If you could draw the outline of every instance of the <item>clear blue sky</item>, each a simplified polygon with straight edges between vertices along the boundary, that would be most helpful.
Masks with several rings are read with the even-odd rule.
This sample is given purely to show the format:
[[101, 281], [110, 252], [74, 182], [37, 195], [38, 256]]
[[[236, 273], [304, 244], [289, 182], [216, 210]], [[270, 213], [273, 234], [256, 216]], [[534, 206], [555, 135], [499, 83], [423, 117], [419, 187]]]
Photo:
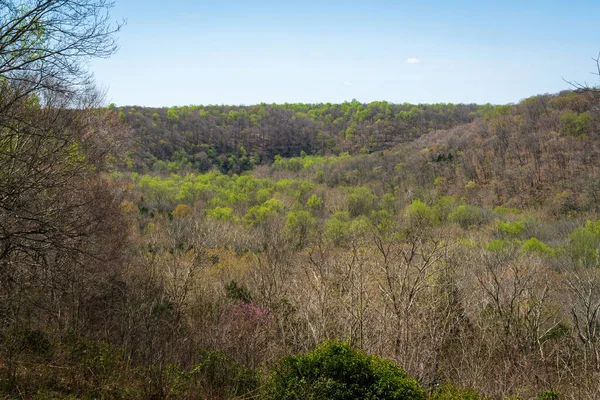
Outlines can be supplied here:
[[600, 1], [542, 1], [532, 0], [512, 1], [395, 1], [391, 0], [331, 1], [265, 1], [117, 0], [111, 16], [115, 19], [126, 18], [128, 22], [119, 35], [120, 51], [108, 60], [94, 60], [91, 65], [99, 85], [107, 90], [107, 101], [122, 105], [165, 106], [195, 104], [254, 104], [262, 102], [340, 102], [354, 98], [360, 101], [386, 100], [391, 102], [430, 103], [444, 102], [509, 103], [537, 94], [557, 92], [569, 88], [562, 78], [596, 84], [600, 82], [591, 72], [595, 68], [591, 58], [600, 52], [600, 30], [598, 24]]

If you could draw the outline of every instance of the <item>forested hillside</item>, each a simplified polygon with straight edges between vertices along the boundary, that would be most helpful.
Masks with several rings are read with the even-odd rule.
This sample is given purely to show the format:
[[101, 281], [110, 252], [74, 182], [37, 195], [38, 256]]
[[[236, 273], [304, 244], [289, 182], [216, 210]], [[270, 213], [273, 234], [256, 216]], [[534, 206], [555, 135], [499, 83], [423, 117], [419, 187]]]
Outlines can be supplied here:
[[[132, 164], [112, 173], [112, 179], [126, 193], [121, 212], [130, 220], [130, 238], [137, 247], [132, 273], [144, 281], [149, 267], [154, 284], [143, 297], [166, 309], [139, 325], [153, 327], [149, 333], [135, 332], [135, 338], [155, 341], [166, 328], [161, 346], [173, 363], [188, 356], [192, 348], [217, 350], [237, 365], [256, 370], [270, 365], [282, 355], [303, 353], [330, 339], [343, 340], [356, 347], [389, 358], [418, 380], [428, 392], [441, 398], [478, 398], [473, 389], [493, 399], [517, 394], [523, 398], [557, 398], [559, 391], [569, 398], [593, 398], [598, 394], [597, 373], [599, 366], [597, 332], [600, 294], [598, 212], [598, 101], [593, 92], [566, 92], [559, 95], [534, 96], [515, 105], [478, 107], [470, 122], [445, 129], [429, 129], [411, 140], [374, 145], [381, 150], [349, 153], [320, 147], [291, 158], [275, 155], [272, 161], [240, 174], [214, 166], [207, 172], [192, 162], [163, 161], [166, 168], [141, 168]], [[139, 342], [140, 357], [149, 357], [149, 343]], [[221, 381], [219, 390], [230, 391], [237, 383]]]
[[[126, 107], [114, 108], [120, 118], [134, 129], [137, 140], [132, 161], [137, 168], [149, 167], [159, 172], [181, 168], [188, 165], [203, 172], [216, 167], [223, 172], [239, 173], [258, 165], [271, 163], [275, 156], [290, 157], [298, 156], [303, 152], [310, 154], [329, 154], [370, 152], [389, 148], [395, 144], [409, 141], [429, 132], [449, 128], [470, 122], [486, 108], [473, 105], [434, 104], [430, 105], [392, 104], [384, 101], [362, 104], [354, 100], [341, 104], [262, 104], [254, 106], [189, 106], [154, 109], [138, 107]], [[167, 165], [168, 160], [176, 164]]]
[[600, 399], [600, 95], [593, 86], [536, 96], [508, 105], [346, 103], [153, 108], [104, 106], [86, 67], [90, 57], [108, 57], [117, 50], [114, 35], [122, 26], [109, 23], [113, 3], [100, 0], [0, 1], [0, 397], [14, 399], [367, 399], [379, 400]]

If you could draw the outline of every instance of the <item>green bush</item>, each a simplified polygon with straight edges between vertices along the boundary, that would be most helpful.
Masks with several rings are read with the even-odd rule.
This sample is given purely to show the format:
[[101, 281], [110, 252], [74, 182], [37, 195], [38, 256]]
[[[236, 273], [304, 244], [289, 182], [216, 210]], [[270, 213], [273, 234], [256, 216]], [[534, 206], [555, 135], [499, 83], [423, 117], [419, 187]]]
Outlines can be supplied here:
[[506, 237], [518, 237], [525, 229], [525, 225], [522, 221], [508, 222], [503, 221], [499, 221], [496, 225], [496, 230]]
[[233, 210], [229, 207], [216, 207], [212, 209], [207, 211], [207, 215], [212, 218], [214, 219], [226, 221], [230, 221], [234, 219]]
[[590, 114], [586, 112], [579, 114], [572, 112], [567, 112], [561, 117], [561, 121], [563, 125], [562, 132], [568, 135], [579, 137], [584, 136], [588, 133], [592, 125], [593, 120]]
[[457, 207], [456, 201], [453, 197], [449, 196], [443, 196], [439, 198], [435, 201], [434, 208], [433, 206], [437, 219], [441, 221], [446, 221], [449, 217], [449, 215], [455, 211]]
[[537, 395], [537, 400], [557, 400], [561, 398], [561, 396], [560, 392], [552, 390], [548, 390], [541, 393]]
[[536, 238], [531, 238], [524, 242], [521, 248], [521, 252], [528, 254], [538, 254], [550, 256], [554, 256], [556, 253], [555, 249], [549, 246]]
[[407, 207], [407, 213], [410, 221], [412, 225], [428, 225], [433, 224], [437, 221], [434, 209], [430, 207], [424, 203], [420, 200], [415, 200]]
[[310, 234], [318, 221], [307, 211], [299, 210], [301, 211], [293, 211], [287, 214], [284, 230], [288, 238], [295, 243], [297, 247], [302, 247], [306, 245]]
[[374, 202], [376, 199], [376, 197], [369, 188], [365, 187], [357, 187], [352, 189], [347, 198], [347, 207], [349, 212], [352, 217], [356, 217], [360, 215], [369, 215], [373, 207]]
[[382, 399], [397, 400], [416, 400], [425, 399], [425, 394], [423, 390], [415, 380], [409, 377], [396, 365], [390, 361], [354, 349], [345, 343], [327, 342], [317, 349], [307, 354], [294, 357], [286, 357], [280, 361], [268, 379], [264, 392], [264, 399], [282, 400], [303, 399], [326, 400], [365, 399], [378, 400]]
[[569, 242], [568, 251], [572, 258], [581, 266], [589, 268], [598, 266], [600, 263], [600, 221], [588, 221], [585, 227], [581, 227], [574, 230], [569, 236]]
[[473, 226], [481, 225], [489, 221], [490, 217], [489, 212], [486, 210], [476, 206], [468, 205], [460, 205], [449, 215], [449, 219], [454, 222], [459, 224], [462, 228], [466, 229]]

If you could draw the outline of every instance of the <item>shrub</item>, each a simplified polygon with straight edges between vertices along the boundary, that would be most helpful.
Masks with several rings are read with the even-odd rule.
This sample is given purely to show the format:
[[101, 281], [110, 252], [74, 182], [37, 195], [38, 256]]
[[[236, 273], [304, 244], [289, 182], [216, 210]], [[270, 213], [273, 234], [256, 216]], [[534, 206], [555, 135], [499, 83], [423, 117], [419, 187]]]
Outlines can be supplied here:
[[172, 213], [173, 216], [179, 218], [184, 218], [189, 216], [193, 214], [193, 210], [188, 206], [184, 204], [178, 204]]
[[520, 250], [524, 253], [531, 254], [533, 253], [550, 256], [554, 256], [556, 253], [554, 249], [536, 238], [531, 238], [524, 242]]
[[593, 120], [590, 114], [586, 112], [579, 114], [572, 112], [567, 112], [561, 117], [561, 121], [563, 125], [562, 131], [566, 134], [572, 136], [580, 137], [586, 135], [590, 129], [592, 124]]
[[233, 218], [233, 209], [228, 207], [216, 207], [212, 209], [207, 211], [207, 215], [212, 218], [214, 219], [226, 221], [231, 221]]
[[262, 223], [275, 216], [281, 211], [283, 210], [283, 204], [280, 200], [274, 199], [269, 199], [260, 205], [251, 207], [244, 216], [243, 220], [247, 224], [251, 226]]
[[301, 248], [305, 245], [312, 230], [316, 226], [317, 221], [309, 212], [300, 210], [302, 211], [294, 211], [287, 214], [285, 225], [285, 231], [288, 237], [291, 240], [296, 243], [296, 246]]
[[473, 226], [481, 225], [489, 221], [489, 213], [485, 210], [479, 207], [468, 205], [460, 205], [449, 215], [449, 219], [454, 222], [458, 223], [462, 228], [466, 229]]
[[323, 207], [323, 198], [313, 194], [307, 201], [307, 207], [312, 210], [321, 210]]
[[594, 267], [600, 265], [600, 221], [588, 221], [585, 227], [581, 227], [574, 230], [569, 236], [569, 245], [568, 249], [571, 256], [578, 264], [584, 267]]
[[287, 357], [281, 360], [271, 374], [265, 387], [264, 398], [273, 400], [312, 399], [316, 400], [361, 399], [381, 400], [385, 399], [394, 400], [416, 400], [425, 399], [425, 394], [423, 390], [415, 380], [409, 377], [396, 365], [390, 361], [353, 349], [346, 343], [327, 342], [315, 350], [307, 354], [294, 357]]
[[376, 197], [369, 188], [365, 187], [355, 187], [347, 197], [347, 204], [348, 210], [351, 216], [356, 217], [360, 215], [369, 215], [373, 207], [373, 204], [376, 198]]
[[503, 221], [499, 221], [496, 225], [496, 229], [504, 236], [515, 237], [519, 236], [525, 229], [525, 225], [522, 221], [508, 222]]
[[443, 196], [436, 200], [434, 207], [433, 206], [437, 219], [441, 221], [446, 221], [449, 217], [449, 215], [455, 211], [457, 207], [456, 201], [453, 197], [449, 196]]
[[487, 250], [493, 252], [497, 253], [501, 253], [505, 251], [511, 247], [511, 242], [506, 240], [504, 240], [496, 239], [489, 243], [488, 247], [487, 245]]
[[537, 400], [557, 400], [561, 398], [561, 396], [560, 392], [552, 390], [548, 390], [541, 393], [537, 395]]
[[411, 224], [416, 225], [425, 225], [434, 224], [436, 220], [435, 213], [433, 209], [425, 204], [420, 200], [415, 200], [408, 206], [407, 213]]

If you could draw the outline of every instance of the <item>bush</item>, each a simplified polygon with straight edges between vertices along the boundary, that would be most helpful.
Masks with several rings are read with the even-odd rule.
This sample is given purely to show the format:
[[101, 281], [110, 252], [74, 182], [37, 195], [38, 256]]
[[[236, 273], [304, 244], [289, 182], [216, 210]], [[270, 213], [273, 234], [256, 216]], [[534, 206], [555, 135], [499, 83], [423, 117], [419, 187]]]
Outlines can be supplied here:
[[420, 200], [415, 200], [407, 207], [407, 213], [411, 224], [416, 226], [436, 224], [436, 218], [435, 211]]
[[525, 225], [522, 221], [508, 222], [502, 221], [498, 221], [496, 227], [497, 231], [501, 233], [505, 237], [518, 237], [525, 229]]
[[536, 238], [531, 238], [524, 242], [521, 248], [521, 252], [528, 254], [537, 254], [549, 256], [555, 256], [556, 250]]
[[207, 215], [212, 218], [215, 219], [225, 221], [229, 221], [233, 220], [234, 216], [233, 215], [233, 209], [232, 209], [228, 207], [216, 207], [212, 209], [207, 211]]
[[265, 399], [281, 400], [304, 399], [310, 398], [315, 400], [362, 399], [416, 400], [425, 399], [425, 394], [423, 390], [415, 380], [409, 377], [396, 365], [390, 361], [353, 349], [346, 343], [327, 342], [317, 349], [307, 354], [294, 357], [287, 357], [281, 360], [270, 376], [265, 387], [264, 395]]
[[449, 219], [454, 222], [458, 223], [464, 230], [472, 226], [481, 225], [489, 221], [490, 217], [489, 212], [483, 209], [476, 206], [466, 205], [460, 205], [449, 215]]
[[347, 198], [347, 207], [349, 212], [352, 217], [356, 217], [360, 215], [369, 215], [373, 207], [374, 202], [376, 199], [376, 197], [369, 188], [365, 187], [357, 187], [352, 189]]
[[561, 398], [561, 396], [560, 392], [551, 390], [548, 390], [541, 393], [537, 395], [537, 400], [557, 400]]
[[184, 204], [178, 204], [172, 213], [173, 216], [179, 218], [184, 218], [192, 215], [193, 214], [193, 210], [188, 206]]
[[302, 211], [294, 211], [287, 214], [285, 225], [285, 232], [290, 240], [291, 240], [295, 243], [297, 247], [302, 248], [307, 242], [309, 235], [316, 224], [317, 221], [309, 212], [301, 210]]
[[580, 227], [574, 230], [569, 236], [569, 241], [568, 252], [578, 265], [589, 268], [600, 265], [600, 221], [588, 221], [585, 227]]

